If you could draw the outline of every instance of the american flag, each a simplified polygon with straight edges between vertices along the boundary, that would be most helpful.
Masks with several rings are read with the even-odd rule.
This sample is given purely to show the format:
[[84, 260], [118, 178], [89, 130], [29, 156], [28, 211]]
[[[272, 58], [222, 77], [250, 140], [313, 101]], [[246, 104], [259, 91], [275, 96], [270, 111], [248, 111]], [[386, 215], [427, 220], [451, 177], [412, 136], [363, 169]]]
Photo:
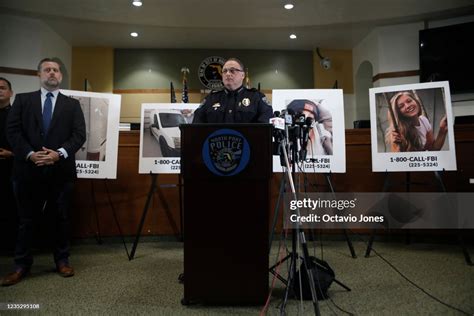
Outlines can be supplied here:
[[170, 82], [170, 97], [171, 103], [176, 103], [177, 99], [176, 101], [176, 96], [174, 87], [173, 82]]
[[182, 67], [181, 70], [182, 75], [183, 88], [182, 97], [182, 101], [183, 103], [187, 103], [189, 102], [188, 93], [187, 78], [187, 74], [189, 74], [189, 68], [185, 67]]
[[182, 100], [183, 103], [188, 103], [189, 101], [188, 94], [188, 90], [187, 81], [184, 77], [183, 81], [183, 85]]
[[245, 85], [247, 89], [250, 89], [251, 87], [249, 73], [248, 68], [246, 68], [245, 79]]

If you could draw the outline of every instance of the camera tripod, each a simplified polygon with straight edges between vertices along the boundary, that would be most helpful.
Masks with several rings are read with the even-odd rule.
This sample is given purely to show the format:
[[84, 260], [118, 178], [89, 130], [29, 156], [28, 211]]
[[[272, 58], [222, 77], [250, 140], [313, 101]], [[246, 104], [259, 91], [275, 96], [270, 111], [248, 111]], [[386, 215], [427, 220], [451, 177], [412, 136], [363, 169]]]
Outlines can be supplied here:
[[[318, 298], [316, 292], [316, 284], [314, 276], [316, 277], [320, 291], [322, 293], [319, 283], [318, 275], [316, 269], [317, 264], [312, 264], [309, 253], [304, 230], [300, 227], [302, 223], [298, 223], [292, 233], [292, 248], [290, 253], [284, 258], [278, 261], [274, 266], [270, 267], [270, 272], [286, 285], [285, 293], [280, 308], [280, 314], [285, 316], [285, 309], [291, 291], [294, 287], [297, 274], [297, 260], [300, 258], [297, 252], [298, 242], [304, 251], [302, 257], [303, 263], [300, 268], [304, 267], [311, 294], [311, 298], [313, 305], [315, 315], [320, 315]], [[282, 186], [280, 190], [284, 189], [284, 181], [286, 177], [290, 186], [292, 199], [297, 200], [298, 198], [296, 189], [294, 183], [294, 176], [296, 172], [296, 164], [298, 160], [298, 148], [297, 144], [299, 132], [292, 132], [291, 146], [288, 146], [286, 138], [280, 135], [274, 138], [279, 139], [278, 150], [281, 156], [282, 164], [285, 168], [285, 175], [282, 181]], [[283, 279], [279, 274], [275, 272], [275, 268], [288, 260], [290, 260], [287, 280]], [[291, 164], [292, 171], [290, 171], [290, 165], [286, 148], [291, 149], [293, 163]], [[338, 284], [350, 292], [351, 289], [339, 281], [333, 280]], [[301, 215], [298, 207], [296, 210], [297, 215]], [[270, 248], [273, 236], [273, 230], [270, 239]]]

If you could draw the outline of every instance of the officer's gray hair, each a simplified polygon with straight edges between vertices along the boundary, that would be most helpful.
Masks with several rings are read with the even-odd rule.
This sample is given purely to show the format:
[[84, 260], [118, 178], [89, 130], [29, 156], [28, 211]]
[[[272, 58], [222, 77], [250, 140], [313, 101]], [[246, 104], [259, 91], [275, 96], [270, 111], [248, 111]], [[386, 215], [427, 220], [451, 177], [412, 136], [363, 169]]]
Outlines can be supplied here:
[[225, 62], [224, 64], [230, 61], [234, 61], [234, 62], [238, 63], [241, 68], [241, 70], [245, 71], [245, 68], [243, 63], [238, 59], [234, 57], [230, 57], [232, 58], [228, 58]]

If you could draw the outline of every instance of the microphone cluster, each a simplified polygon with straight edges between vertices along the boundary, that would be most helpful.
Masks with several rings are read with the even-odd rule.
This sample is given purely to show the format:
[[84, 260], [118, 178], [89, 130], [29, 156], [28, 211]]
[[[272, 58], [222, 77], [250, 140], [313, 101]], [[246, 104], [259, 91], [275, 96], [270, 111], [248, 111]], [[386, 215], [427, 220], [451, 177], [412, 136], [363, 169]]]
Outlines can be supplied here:
[[[309, 137], [314, 120], [312, 117], [307, 117], [302, 113], [296, 113], [291, 109], [278, 111], [274, 111], [274, 117], [270, 119], [270, 123], [272, 123], [275, 129], [280, 130], [280, 133], [274, 134], [277, 142], [283, 138], [287, 140], [288, 143], [292, 143], [294, 146], [293, 150], [299, 154], [299, 160], [302, 161], [306, 160]], [[282, 135], [281, 131], [285, 131], [284, 135]]]

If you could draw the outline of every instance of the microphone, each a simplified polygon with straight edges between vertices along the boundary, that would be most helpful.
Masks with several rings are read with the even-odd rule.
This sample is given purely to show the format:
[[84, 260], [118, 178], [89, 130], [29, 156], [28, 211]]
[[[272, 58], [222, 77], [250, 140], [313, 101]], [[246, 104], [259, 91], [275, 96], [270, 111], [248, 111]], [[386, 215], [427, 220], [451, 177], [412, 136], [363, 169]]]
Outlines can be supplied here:
[[306, 147], [307, 144], [309, 139], [309, 134], [312, 124], [314, 120], [312, 117], [306, 117], [303, 128], [303, 135], [302, 139], [303, 147]]
[[299, 114], [295, 116], [295, 124], [304, 125], [305, 121], [305, 114], [301, 113], [299, 113]]
[[311, 117], [306, 117], [303, 124], [302, 129], [301, 149], [300, 150], [300, 158], [301, 162], [306, 160], [307, 152], [307, 148], [311, 126], [313, 122], [313, 118]]
[[289, 125], [292, 125], [293, 123], [293, 118], [295, 113], [294, 110], [290, 109], [289, 109], [285, 112], [284, 113], [285, 123]]
[[285, 130], [285, 119], [284, 119], [280, 117], [274, 117], [269, 119], [269, 123], [273, 124], [274, 128], [282, 130]]

